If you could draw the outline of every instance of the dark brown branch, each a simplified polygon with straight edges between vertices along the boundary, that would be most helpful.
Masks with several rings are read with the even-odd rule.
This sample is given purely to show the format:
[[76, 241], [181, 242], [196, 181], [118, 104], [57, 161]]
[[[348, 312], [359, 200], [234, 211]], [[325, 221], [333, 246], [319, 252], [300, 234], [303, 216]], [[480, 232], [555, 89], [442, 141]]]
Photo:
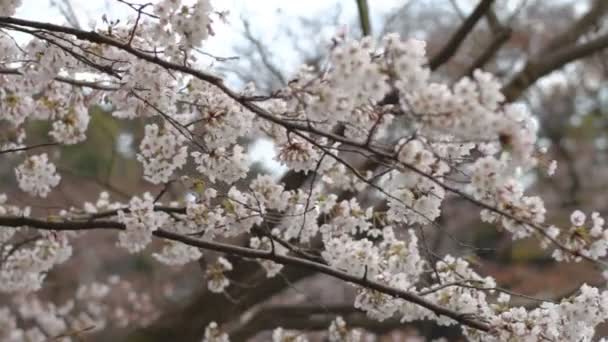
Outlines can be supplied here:
[[521, 71], [514, 75], [507, 85], [503, 88], [503, 92], [507, 100], [511, 101], [517, 98], [532, 84], [541, 77], [579, 58], [585, 57], [607, 47], [608, 43], [606, 36], [601, 36], [584, 43], [574, 45], [579, 38], [597, 24], [608, 10], [608, 1], [602, 0], [595, 0], [590, 9], [567, 30], [553, 38], [543, 49], [539, 55], [530, 59]]
[[512, 32], [511, 28], [504, 28], [499, 30], [495, 35], [491, 43], [487, 47], [468, 68], [462, 76], [471, 76], [476, 69], [480, 69], [484, 67], [497, 53], [502, 46], [510, 39]]
[[[94, 31], [86, 31], [54, 24], [8, 17], [0, 17], [0, 26], [7, 26], [14, 25], [33, 28], [72, 35], [76, 38], [96, 43], [103, 44], [115, 47], [129, 53], [138, 58], [158, 65], [166, 69], [178, 71], [194, 76], [200, 79], [211, 83], [217, 86], [223, 84], [223, 80], [219, 77], [208, 73], [193, 69], [185, 65], [173, 63], [162, 59], [154, 55], [150, 55], [116, 39], [98, 33]], [[10, 27], [8, 29], [15, 29]]]
[[[483, 16], [486, 12], [490, 11], [493, 0], [481, 0], [481, 1], [471, 14], [462, 24], [456, 32], [452, 36], [441, 50], [429, 60], [429, 67], [431, 70], [435, 70], [450, 60], [454, 56], [461, 45], [473, 29], [476, 24]], [[399, 102], [399, 93], [395, 90], [391, 90], [384, 98], [378, 102], [379, 105], [398, 104]], [[491, 58], [491, 54], [487, 59]]]
[[466, 19], [458, 29], [452, 36], [447, 43], [429, 62], [429, 67], [433, 70], [444, 64], [454, 55], [455, 55], [461, 45], [477, 23], [490, 8], [494, 1], [495, 0], [481, 0], [470, 16]]
[[[284, 289], [288, 285], [285, 280], [292, 283], [313, 275], [312, 271], [302, 269], [290, 268], [284, 269], [281, 273], [282, 277], [266, 278], [266, 272], [258, 267], [251, 267], [250, 263], [239, 268], [239, 259], [231, 260], [235, 268], [230, 278], [237, 282], [245, 284], [257, 284], [252, 288], [246, 289], [237, 287], [231, 290], [231, 296], [236, 298], [239, 303], [235, 304], [225, 297], [204, 289], [184, 305], [177, 308], [170, 309], [148, 327], [133, 332], [130, 336], [135, 340], [154, 341], [163, 342], [168, 340], [177, 339], [184, 342], [199, 342], [208, 323], [214, 321], [220, 324], [230, 321], [249, 308], [260, 303]], [[302, 186], [310, 177], [301, 172], [289, 171], [281, 180], [287, 190], [294, 190]], [[98, 218], [113, 216], [111, 212], [105, 212]], [[155, 210], [162, 210], [165, 208], [155, 207]], [[210, 306], [214, 310], [208, 310]]]
[[564, 32], [553, 38], [543, 49], [543, 53], [552, 53], [552, 52], [574, 44], [582, 35], [586, 33], [594, 26], [598, 23], [608, 10], [608, 1], [604, 0], [594, 0], [592, 5], [585, 15], [583, 16], [574, 23]]
[[41, 144], [31, 145], [18, 148], [14, 148], [10, 149], [0, 150], [0, 155], [3, 154], [18, 152], [31, 150], [34, 149], [45, 147], [56, 146], [59, 144], [57, 143], [43, 143]]
[[486, 20], [491, 31], [495, 34], [504, 29], [504, 27], [499, 20], [494, 10], [490, 9], [491, 10], [488, 10], [485, 16]]
[[532, 84], [540, 78], [558, 69], [567, 64], [576, 60], [596, 53], [608, 47], [608, 34], [590, 40], [586, 42], [573, 46], [564, 48], [546, 56], [539, 57], [538, 60], [532, 60], [527, 63], [523, 70], [516, 74], [508, 84], [502, 89], [503, 93], [507, 99], [507, 101], [511, 101], [517, 98]]

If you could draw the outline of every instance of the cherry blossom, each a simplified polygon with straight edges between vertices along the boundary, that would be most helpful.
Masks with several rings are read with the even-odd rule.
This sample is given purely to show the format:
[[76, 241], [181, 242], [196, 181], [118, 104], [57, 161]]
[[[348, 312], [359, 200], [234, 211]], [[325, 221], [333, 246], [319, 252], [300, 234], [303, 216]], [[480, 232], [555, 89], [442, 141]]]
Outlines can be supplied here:
[[208, 266], [206, 273], [208, 280], [208, 287], [210, 291], [215, 292], [222, 292], [225, 288], [229, 286], [230, 282], [224, 273], [232, 270], [232, 264], [226, 259], [220, 256], [216, 262]]
[[151, 182], [157, 184], [167, 182], [176, 169], [180, 168], [186, 163], [188, 154], [186, 145], [184, 146], [186, 139], [183, 135], [173, 132], [170, 127], [165, 126], [161, 129], [155, 124], [150, 124], [145, 127], [145, 136], [142, 140], [140, 146], [140, 152], [136, 157], [144, 165], [144, 177]]
[[119, 245], [134, 253], [142, 250], [152, 241], [152, 232], [162, 227], [168, 221], [168, 214], [154, 211], [154, 206], [153, 199], [149, 193], [144, 193], [141, 198], [136, 196], [131, 199], [128, 207], [129, 211], [127, 212], [120, 210], [117, 213], [117, 220], [125, 225], [125, 231], [119, 233]]
[[204, 342], [229, 342], [230, 340], [227, 334], [222, 332], [219, 328], [216, 322], [212, 322], [206, 327], [205, 331], [205, 335], [203, 341]]
[[35, 196], [46, 197], [51, 190], [58, 185], [61, 178], [56, 172], [56, 168], [54, 164], [50, 162], [46, 153], [38, 155], [34, 155], [28, 158], [19, 166], [15, 170], [17, 180], [21, 189]]

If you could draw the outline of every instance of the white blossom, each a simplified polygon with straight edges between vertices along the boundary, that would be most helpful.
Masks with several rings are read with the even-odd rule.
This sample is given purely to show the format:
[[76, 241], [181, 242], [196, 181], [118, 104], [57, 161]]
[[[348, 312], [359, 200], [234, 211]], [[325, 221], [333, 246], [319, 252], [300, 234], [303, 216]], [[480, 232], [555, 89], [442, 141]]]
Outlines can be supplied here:
[[557, 162], [556, 160], [552, 160], [549, 164], [546, 171], [548, 176], [553, 176], [555, 173], [557, 169]]
[[362, 335], [359, 330], [354, 330], [348, 329], [346, 323], [342, 317], [338, 316], [335, 320], [333, 320], [329, 328], [329, 342], [357, 342], [361, 341]]
[[164, 264], [175, 266], [180, 266], [190, 262], [195, 261], [201, 258], [202, 254], [198, 248], [187, 245], [177, 242], [170, 242], [164, 246], [160, 253], [154, 253], [153, 255], [155, 259]]
[[90, 119], [88, 112], [88, 108], [85, 107], [83, 103], [77, 100], [76, 103], [65, 109], [62, 113], [57, 115], [56, 118], [52, 125], [52, 129], [48, 134], [56, 141], [65, 144], [75, 144], [85, 140], [87, 135], [85, 135]]
[[223, 148], [219, 148], [209, 153], [203, 153], [196, 151], [191, 153], [197, 166], [197, 170], [208, 177], [211, 182], [218, 180], [226, 183], [231, 184], [240, 179], [246, 177], [249, 168], [246, 156], [243, 152], [243, 148], [239, 145], [234, 145], [231, 151]]
[[152, 233], [163, 226], [168, 221], [169, 217], [165, 212], [158, 212], [154, 210], [154, 205], [152, 196], [148, 193], [144, 193], [142, 197], [134, 196], [129, 203], [128, 212], [118, 210], [118, 221], [125, 225], [125, 230], [119, 233], [119, 245], [125, 248], [132, 253], [138, 252], [144, 249], [152, 240]]
[[216, 322], [212, 321], [208, 325], [205, 330], [204, 338], [203, 338], [202, 342], [230, 342], [229, 336], [225, 333], [220, 330]]
[[208, 289], [213, 292], [218, 293], [223, 292], [225, 288], [229, 286], [230, 280], [225, 276], [225, 272], [232, 271], [232, 264], [226, 259], [220, 256], [215, 263], [209, 265], [206, 271], [206, 275], [208, 282]]
[[272, 335], [272, 342], [308, 342], [308, 340], [305, 335], [297, 333], [298, 332], [287, 331], [280, 327], [279, 327], [275, 329], [274, 328]]
[[20, 165], [15, 170], [17, 180], [21, 189], [29, 194], [45, 198], [52, 189], [58, 185], [61, 178], [56, 172], [56, 168], [54, 164], [49, 161], [46, 153], [38, 155], [34, 155], [28, 158]]
[[302, 139], [294, 137], [289, 141], [279, 147], [279, 153], [276, 159], [287, 167], [296, 171], [305, 171], [314, 170], [320, 157], [318, 152], [311, 143]]
[[582, 211], [578, 210], [576, 210], [571, 214], [570, 219], [571, 223], [575, 226], [579, 227], [584, 225], [585, 224], [586, 216]]
[[186, 138], [178, 132], [174, 132], [170, 127], [165, 126], [161, 129], [155, 124], [151, 124], [145, 126], [145, 136], [142, 140], [140, 146], [140, 152], [137, 156], [138, 161], [142, 162], [144, 169], [144, 177], [149, 181], [155, 184], [164, 183], [168, 182], [170, 178], [176, 170], [181, 168], [187, 162], [187, 147], [183, 145], [186, 141]]

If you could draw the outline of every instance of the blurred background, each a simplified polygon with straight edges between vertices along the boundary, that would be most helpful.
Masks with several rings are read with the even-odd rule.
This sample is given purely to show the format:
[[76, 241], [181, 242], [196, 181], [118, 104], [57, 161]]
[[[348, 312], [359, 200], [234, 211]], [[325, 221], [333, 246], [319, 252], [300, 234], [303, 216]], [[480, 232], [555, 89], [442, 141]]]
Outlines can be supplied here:
[[[558, 170], [552, 178], [540, 172], [529, 175], [529, 191], [546, 199], [549, 222], [566, 225], [571, 211], [578, 209], [608, 214], [608, 111], [608, 0], [502, 0], [487, 9], [449, 57], [439, 65], [432, 77], [450, 83], [480, 67], [500, 77], [507, 100], [527, 105], [539, 122], [542, 145], [548, 149], [543, 161], [558, 160]], [[460, 340], [460, 329], [435, 326], [428, 322], [402, 324], [397, 320], [373, 322], [352, 307], [354, 292], [349, 285], [305, 271], [285, 268], [277, 278], [266, 279], [263, 272], [250, 261], [232, 260], [235, 270], [227, 274], [235, 281], [224, 295], [207, 292], [204, 274], [205, 260], [176, 269], [161, 265], [147, 252], [131, 256], [116, 246], [116, 233], [96, 232], [76, 240], [73, 258], [50, 273], [43, 296], [58, 304], [71, 295], [78, 284], [101, 280], [115, 274], [131, 282], [136, 293], [148, 293], [155, 308], [147, 326], [112, 327], [85, 340], [105, 341], [111, 338], [127, 341], [201, 341], [206, 324], [214, 320], [233, 335], [233, 341], [267, 341], [274, 326], [314, 332], [324, 330], [337, 315], [342, 315], [348, 324], [366, 329], [370, 341], [423, 341], [444, 337], [451, 342]], [[321, 69], [334, 36], [341, 33], [355, 39], [368, 34], [378, 38], [391, 31], [427, 41], [428, 56], [438, 56], [484, 1], [473, 0], [291, 1], [212, 1], [216, 10], [229, 10], [228, 23], [213, 23], [215, 34], [203, 46], [199, 68], [211, 68], [225, 76], [230, 84], [239, 89], [252, 82], [265, 94], [284, 86], [303, 62]], [[63, 176], [59, 187], [45, 200], [30, 198], [16, 187], [13, 168], [22, 160], [20, 156], [0, 155], [0, 191], [18, 204], [31, 206], [35, 214], [48, 215], [65, 206], [81, 206], [84, 201], [94, 202], [101, 190], [108, 191], [112, 200], [128, 201], [131, 195], [162, 190], [142, 180], [141, 167], [135, 158], [145, 122], [141, 120], [123, 121], [113, 119], [103, 108], [93, 106], [87, 141], [74, 146], [45, 148]], [[493, 275], [503, 288], [537, 298], [558, 300], [576, 290], [582, 283], [601, 284], [599, 273], [587, 264], [557, 264], [532, 240], [511, 241], [511, 236], [479, 221], [479, 209], [457, 198], [448, 199], [439, 221], [442, 231], [427, 228], [435, 254], [465, 256], [481, 274]], [[17, 17], [56, 22], [86, 29], [94, 29], [104, 13], [111, 19], [126, 18], [130, 8], [114, 0], [24, 0]], [[249, 176], [265, 171], [282, 178], [284, 170], [273, 160], [274, 148], [267, 140], [248, 139], [250, 159], [256, 166]], [[30, 122], [27, 145], [47, 142], [48, 122]], [[165, 200], [182, 200], [185, 189], [171, 186]], [[539, 305], [533, 299], [513, 298], [517, 304], [528, 306]], [[203, 259], [212, 260], [218, 256], [205, 251]], [[0, 140], [12, 133], [0, 129]]]

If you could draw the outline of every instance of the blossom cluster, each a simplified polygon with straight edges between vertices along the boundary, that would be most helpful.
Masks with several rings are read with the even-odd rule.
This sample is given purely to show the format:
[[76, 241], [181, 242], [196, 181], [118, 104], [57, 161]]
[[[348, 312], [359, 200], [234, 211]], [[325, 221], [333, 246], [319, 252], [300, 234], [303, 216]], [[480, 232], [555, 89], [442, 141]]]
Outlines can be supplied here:
[[51, 234], [42, 232], [42, 237], [26, 248], [21, 248], [15, 249], [13, 243], [5, 243], [0, 250], [3, 259], [2, 268], [0, 274], [0, 292], [29, 292], [39, 290], [42, 286], [47, 274], [53, 267], [66, 261], [72, 255], [72, 249], [69, 239], [69, 233], [61, 233]]
[[226, 259], [220, 256], [216, 262], [208, 266], [206, 273], [208, 280], [208, 287], [210, 291], [218, 293], [222, 292], [231, 283], [224, 273], [232, 270], [232, 264]]
[[187, 157], [187, 146], [183, 146], [186, 138], [182, 135], [171, 130], [170, 126], [166, 125], [161, 129], [155, 124], [151, 124], [145, 126], [145, 135], [140, 144], [140, 152], [137, 156], [138, 161], [142, 162], [144, 176], [147, 180], [155, 184], [164, 183], [168, 182], [175, 170], [180, 168], [186, 163]]
[[[202, 41], [206, 39], [210, 32], [210, 25], [209, 14], [212, 8], [209, 0], [198, 0], [191, 7], [181, 3], [181, 1], [167, 0], [163, 0], [155, 4], [153, 13], [159, 16], [158, 24], [154, 28], [154, 34], [163, 46], [177, 46], [180, 44], [190, 47], [198, 47]], [[179, 37], [177, 41], [175, 36]]]
[[50, 162], [46, 153], [39, 155], [34, 155], [25, 160], [22, 164], [15, 169], [16, 176], [19, 186], [22, 190], [35, 196], [46, 197], [51, 190], [58, 185], [61, 178], [56, 172], [56, 168], [54, 164]]
[[604, 228], [605, 220], [598, 212], [593, 212], [591, 216], [591, 221], [589, 225], [586, 225], [586, 216], [581, 210], [576, 210], [571, 214], [570, 221], [571, 225], [569, 229], [562, 229], [552, 226], [547, 229], [547, 234], [550, 238], [560, 240], [562, 247], [554, 249], [552, 256], [558, 261], [571, 260], [581, 261], [583, 257], [589, 258], [595, 260], [600, 260], [608, 255], [608, 230]]
[[608, 292], [583, 284], [580, 288], [578, 295], [563, 299], [559, 304], [546, 302], [532, 310], [527, 310], [523, 307], [509, 308], [504, 305], [506, 300], [499, 302], [497, 315], [492, 318], [492, 324], [498, 328], [496, 336], [491, 337], [487, 336], [480, 337], [476, 340], [491, 341], [520, 340], [525, 341], [557, 340], [568, 341], [591, 341], [595, 334], [595, 326], [608, 319], [608, 311], [605, 307], [608, 303]]
[[151, 241], [153, 232], [163, 226], [168, 221], [168, 214], [154, 211], [154, 202], [152, 197], [149, 193], [145, 193], [141, 198], [136, 196], [131, 199], [128, 208], [128, 212], [121, 210], [117, 211], [117, 217], [118, 221], [125, 225], [125, 230], [119, 233], [119, 244], [131, 252], [138, 252], [144, 249]]

